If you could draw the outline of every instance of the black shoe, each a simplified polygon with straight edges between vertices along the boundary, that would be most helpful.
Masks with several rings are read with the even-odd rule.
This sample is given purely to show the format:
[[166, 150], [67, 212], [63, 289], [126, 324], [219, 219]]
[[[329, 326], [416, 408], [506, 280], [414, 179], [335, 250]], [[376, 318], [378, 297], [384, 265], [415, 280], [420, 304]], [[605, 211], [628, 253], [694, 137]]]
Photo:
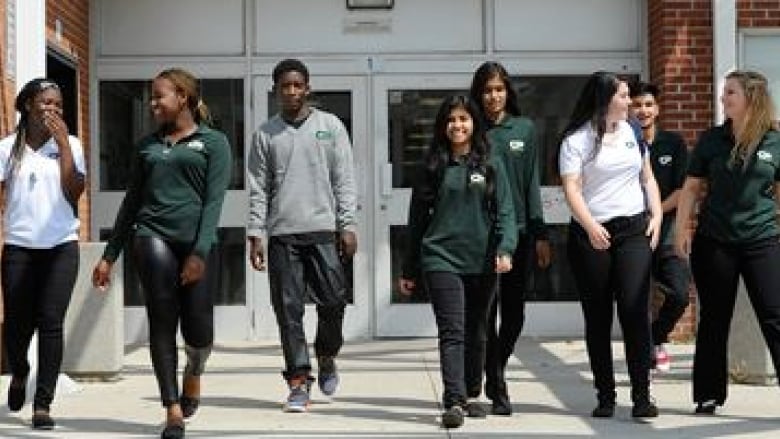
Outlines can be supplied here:
[[185, 430], [183, 424], [167, 424], [161, 433], [161, 439], [183, 439], [185, 436]]
[[442, 415], [441, 423], [444, 428], [458, 428], [463, 425], [464, 421], [464, 412], [463, 408], [459, 405], [455, 405], [446, 410]]
[[493, 415], [504, 416], [510, 416], [512, 413], [512, 409], [510, 401], [508, 395], [500, 395], [492, 399], [492, 407], [491, 412]]
[[465, 407], [466, 415], [471, 418], [487, 418], [487, 411], [485, 407], [482, 403], [475, 401], [471, 402], [468, 402]]
[[25, 402], [26, 394], [26, 379], [24, 379], [22, 385], [18, 386], [14, 385], [10, 385], [8, 389], [8, 398], [7, 402], [9, 410], [12, 412], [18, 412], [23, 406]]
[[591, 416], [597, 418], [610, 418], [614, 416], [615, 408], [615, 401], [600, 401], [597, 406], [597, 407], [592, 410]]
[[637, 418], [653, 418], [658, 416], [659, 412], [657, 406], [653, 402], [648, 400], [649, 401], [644, 401], [635, 403], [632, 409], [632, 417]]
[[179, 399], [179, 404], [184, 418], [189, 418], [193, 416], [196, 412], [198, 408], [200, 402], [199, 398], [189, 397], [182, 394]]
[[45, 411], [34, 411], [32, 418], [32, 428], [39, 430], [51, 430], [55, 427], [55, 423], [51, 416]]
[[718, 404], [716, 400], [707, 400], [702, 402], [698, 402], [695, 410], [695, 414], [714, 415]]

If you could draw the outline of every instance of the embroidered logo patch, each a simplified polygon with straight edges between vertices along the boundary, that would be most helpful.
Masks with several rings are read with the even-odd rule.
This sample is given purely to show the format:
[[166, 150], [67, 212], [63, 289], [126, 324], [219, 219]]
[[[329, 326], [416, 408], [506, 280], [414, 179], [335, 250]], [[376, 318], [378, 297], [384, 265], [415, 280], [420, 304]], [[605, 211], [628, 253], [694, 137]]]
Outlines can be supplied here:
[[672, 156], [670, 155], [663, 155], [658, 158], [658, 163], [663, 166], [667, 166], [671, 164], [672, 162]]
[[204, 143], [200, 140], [192, 140], [187, 143], [186, 146], [191, 149], [198, 152], [202, 151], [206, 148], [205, 147]]
[[625, 142], [625, 146], [630, 149], [631, 149], [637, 146], [637, 143], [634, 141], [633, 140]]
[[332, 132], [328, 131], [317, 131], [315, 134], [316, 139], [321, 140], [329, 140], [333, 139], [334, 136]]
[[509, 143], [509, 148], [511, 151], [518, 152], [522, 152], [524, 149], [525, 145], [524, 141], [520, 140], [510, 140]]
[[772, 160], [772, 155], [770, 152], [763, 150], [759, 150], [757, 153], [757, 157], [759, 160], [766, 161], [768, 162]]
[[476, 186], [479, 185], [484, 185], [485, 183], [485, 176], [479, 173], [474, 173], [470, 175], [469, 180], [470, 185]]
[[51, 159], [59, 159], [60, 157], [60, 153], [58, 152], [51, 152], [47, 154], [47, 157]]

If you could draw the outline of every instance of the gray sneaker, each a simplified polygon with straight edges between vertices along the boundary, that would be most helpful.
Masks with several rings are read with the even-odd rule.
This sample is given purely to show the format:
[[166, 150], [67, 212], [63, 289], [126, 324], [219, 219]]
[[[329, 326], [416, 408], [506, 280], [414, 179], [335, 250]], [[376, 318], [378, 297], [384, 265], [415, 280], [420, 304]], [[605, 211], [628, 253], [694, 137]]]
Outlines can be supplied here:
[[329, 396], [333, 395], [337, 390], [339, 382], [339, 376], [337, 372], [336, 365], [333, 357], [328, 356], [318, 357], [319, 372], [318, 370], [318, 386], [323, 394]]
[[287, 412], [300, 413], [307, 412], [310, 404], [310, 388], [312, 379], [307, 377], [294, 377], [288, 381], [288, 384], [290, 391], [284, 405], [284, 411]]

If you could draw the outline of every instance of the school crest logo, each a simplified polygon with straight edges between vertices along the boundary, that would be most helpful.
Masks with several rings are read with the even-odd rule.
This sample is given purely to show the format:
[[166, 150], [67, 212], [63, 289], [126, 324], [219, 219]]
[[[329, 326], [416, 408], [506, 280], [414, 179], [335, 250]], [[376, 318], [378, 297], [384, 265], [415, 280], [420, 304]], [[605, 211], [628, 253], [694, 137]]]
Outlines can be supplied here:
[[760, 160], [768, 162], [772, 161], [772, 155], [770, 152], [763, 150], [759, 150], [757, 153], [757, 158]]
[[328, 131], [316, 131], [315, 136], [317, 140], [332, 140], [334, 136], [332, 132]]
[[523, 152], [525, 147], [525, 144], [523, 140], [510, 140], [509, 143], [509, 150], [513, 152]]
[[199, 152], [204, 151], [205, 147], [204, 143], [200, 140], [194, 140], [187, 142], [186, 147], [193, 150]]
[[663, 166], [668, 166], [672, 164], [673, 159], [671, 155], [663, 155], [658, 158], [658, 163]]
[[469, 184], [472, 186], [481, 186], [485, 184], [486, 179], [484, 175], [480, 173], [472, 173], [469, 177]]

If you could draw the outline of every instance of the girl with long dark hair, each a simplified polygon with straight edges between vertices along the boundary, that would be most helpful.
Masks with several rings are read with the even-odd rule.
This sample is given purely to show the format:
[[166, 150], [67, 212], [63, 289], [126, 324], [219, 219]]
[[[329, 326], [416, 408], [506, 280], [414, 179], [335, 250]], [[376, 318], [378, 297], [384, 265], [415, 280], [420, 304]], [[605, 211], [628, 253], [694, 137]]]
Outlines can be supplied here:
[[423, 166], [421, 183], [413, 191], [409, 216], [409, 250], [399, 282], [399, 290], [404, 294], [411, 294], [421, 277], [427, 286], [437, 323], [442, 377], [444, 386], [442, 426], [455, 429], [463, 424], [464, 416], [485, 417], [485, 409], [473, 399], [479, 395], [485, 353], [487, 309], [492, 300], [497, 274], [511, 270], [511, 258], [516, 242], [516, 229], [510, 191], [503, 165], [499, 162], [489, 162], [484, 130], [477, 104], [466, 96], [451, 96], [442, 103], [435, 120], [434, 135]]
[[3, 228], [2, 287], [5, 310], [5, 328], [4, 337], [12, 379], [8, 392], [8, 406], [11, 411], [19, 411], [25, 403], [26, 384], [30, 370], [27, 353], [34, 332], [38, 330], [38, 373], [33, 404], [32, 427], [38, 429], [52, 429], [55, 424], [49, 413], [54, 394], [63, 354], [63, 323], [77, 275], [79, 256], [77, 202], [84, 189], [85, 166], [82, 147], [78, 139], [69, 135], [63, 116], [62, 94], [57, 83], [40, 77], [25, 84], [15, 100], [15, 108], [21, 116], [14, 134], [0, 141], [0, 177], [5, 202]]
[[631, 385], [632, 416], [637, 418], [654, 417], [659, 413], [651, 397], [649, 388], [652, 342], [649, 319], [649, 281], [652, 250], [658, 242], [662, 215], [659, 193], [646, 152], [627, 121], [630, 98], [627, 84], [612, 73], [596, 72], [590, 76], [579, 97], [569, 121], [563, 132], [558, 156], [559, 169], [565, 196], [573, 217], [569, 228], [568, 254], [584, 315], [586, 343], [599, 404], [592, 412], [593, 417], [611, 417], [615, 412], [616, 396], [611, 343], [614, 302], [617, 302], [618, 316], [622, 329]]
[[518, 243], [513, 256], [512, 269], [500, 276], [497, 296], [490, 308], [487, 335], [485, 394], [492, 400], [492, 413], [498, 415], [510, 415], [512, 410], [505, 378], [505, 369], [522, 330], [525, 318], [526, 281], [532, 268], [531, 261], [536, 254], [536, 263], [541, 269], [550, 265], [551, 249], [544, 221], [541, 200], [537, 143], [534, 123], [529, 118], [521, 117], [517, 94], [511, 84], [509, 74], [503, 66], [496, 62], [485, 62], [476, 71], [473, 78], [470, 94], [471, 99], [479, 104], [486, 123], [491, 156], [502, 162], [506, 170], [515, 212], [515, 225], [518, 235]]

